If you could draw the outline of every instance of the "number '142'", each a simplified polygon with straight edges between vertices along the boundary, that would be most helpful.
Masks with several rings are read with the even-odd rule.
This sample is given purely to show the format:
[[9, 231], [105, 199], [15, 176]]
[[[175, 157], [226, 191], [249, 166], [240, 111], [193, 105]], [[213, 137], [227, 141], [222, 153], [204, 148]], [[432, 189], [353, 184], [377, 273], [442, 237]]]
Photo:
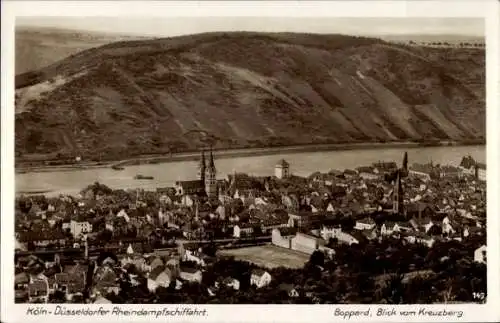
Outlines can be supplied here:
[[473, 292], [473, 298], [476, 300], [484, 300], [485, 298], [485, 293], [483, 292]]

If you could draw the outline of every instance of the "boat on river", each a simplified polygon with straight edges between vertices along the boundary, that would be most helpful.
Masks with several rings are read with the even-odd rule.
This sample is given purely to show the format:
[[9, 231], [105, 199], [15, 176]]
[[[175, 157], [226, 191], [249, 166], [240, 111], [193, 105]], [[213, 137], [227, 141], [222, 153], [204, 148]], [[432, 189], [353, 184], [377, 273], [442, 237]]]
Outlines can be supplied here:
[[152, 176], [148, 176], [137, 174], [139, 175], [134, 176], [134, 179], [137, 180], [152, 180], [155, 178]]
[[124, 170], [124, 167], [116, 165], [113, 165], [111, 168], [114, 170]]

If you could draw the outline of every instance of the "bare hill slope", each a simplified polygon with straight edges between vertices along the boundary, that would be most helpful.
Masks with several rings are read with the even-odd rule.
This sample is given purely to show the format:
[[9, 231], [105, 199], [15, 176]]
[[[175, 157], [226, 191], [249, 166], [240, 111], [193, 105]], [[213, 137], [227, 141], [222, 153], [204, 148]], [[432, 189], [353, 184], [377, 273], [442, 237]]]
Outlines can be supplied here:
[[198, 143], [196, 137], [185, 134], [194, 129], [207, 131], [217, 137], [219, 147], [267, 146], [272, 145], [347, 142], [447, 140], [473, 140], [485, 137], [485, 57], [483, 49], [402, 47], [374, 39], [335, 35], [236, 33], [211, 33], [165, 39], [118, 42], [80, 52], [36, 72], [16, 76], [16, 149], [19, 154], [76, 153], [91, 157], [123, 158], [138, 154], [166, 152], [170, 149], [185, 150], [194, 148]]

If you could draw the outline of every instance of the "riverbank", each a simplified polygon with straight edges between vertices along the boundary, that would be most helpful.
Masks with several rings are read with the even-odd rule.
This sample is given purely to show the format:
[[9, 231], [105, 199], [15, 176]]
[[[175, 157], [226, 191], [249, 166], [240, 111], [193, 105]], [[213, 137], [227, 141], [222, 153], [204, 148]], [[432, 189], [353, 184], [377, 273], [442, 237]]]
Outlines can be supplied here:
[[[308, 145], [277, 147], [255, 148], [229, 149], [214, 149], [214, 154], [217, 159], [258, 156], [271, 155], [275, 155], [291, 153], [301, 153], [325, 151], [344, 151], [349, 150], [409, 148], [428, 147], [455, 146], [461, 146], [478, 145], [478, 143], [465, 143], [446, 141], [435, 143], [403, 142], [377, 143], [330, 144]], [[52, 172], [63, 171], [85, 170], [99, 168], [109, 168], [113, 166], [119, 166], [123, 167], [135, 165], [152, 164], [199, 160], [200, 152], [189, 152], [187, 153], [181, 153], [162, 155], [149, 155], [136, 157], [117, 161], [101, 162], [102, 163], [94, 162], [64, 165], [50, 166], [34, 166], [16, 167], [16, 173]]]

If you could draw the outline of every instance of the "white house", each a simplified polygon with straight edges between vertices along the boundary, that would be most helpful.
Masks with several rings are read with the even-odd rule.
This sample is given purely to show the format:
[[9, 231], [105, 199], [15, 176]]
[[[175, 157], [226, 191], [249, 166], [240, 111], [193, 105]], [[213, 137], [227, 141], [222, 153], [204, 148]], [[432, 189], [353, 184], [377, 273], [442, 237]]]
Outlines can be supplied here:
[[261, 205], [267, 205], [268, 203], [263, 198], [259, 197], [258, 197], [256, 198], [255, 199], [254, 203], [256, 206]]
[[187, 249], [186, 249], [184, 254], [183, 256], [183, 260], [186, 261], [192, 261], [198, 264], [198, 265], [205, 266], [205, 262], [201, 257], [198, 251], [194, 251]]
[[442, 232], [448, 234], [453, 234], [457, 232], [457, 231], [454, 227], [454, 225], [448, 216], [446, 216], [442, 221]]
[[410, 225], [406, 222], [395, 222], [387, 221], [382, 224], [380, 231], [382, 235], [392, 235], [393, 233], [406, 232], [410, 231], [412, 229]]
[[405, 237], [406, 241], [410, 242], [411, 243], [419, 243], [425, 245], [430, 248], [432, 247], [435, 241], [434, 238], [423, 233], [419, 232], [415, 232], [412, 234], [410, 234]]
[[354, 228], [358, 230], [373, 230], [371, 229], [375, 228], [376, 224], [372, 218], [368, 217], [365, 218], [360, 220], [356, 220], [356, 224]]
[[480, 246], [482, 247], [477, 248], [474, 252], [474, 261], [480, 263], [486, 264], [487, 260], [487, 246], [485, 245]]
[[218, 216], [221, 220], [224, 220], [226, 217], [226, 208], [223, 206], [221, 205], [217, 207], [216, 211], [215, 211]]
[[194, 205], [194, 202], [192, 198], [188, 195], [182, 195], [181, 199], [181, 203], [186, 206], [191, 207]]
[[159, 199], [160, 203], [166, 204], [170, 205], [174, 203], [173, 202], [171, 198], [167, 195], [161, 195]]
[[84, 221], [80, 222], [79, 221], [71, 220], [70, 225], [70, 231], [74, 238], [78, 238], [79, 237], [85, 233], [89, 233], [92, 232], [92, 226], [88, 221]]
[[124, 209], [121, 209], [117, 214], [116, 216], [119, 217], [123, 217], [126, 222], [128, 223], [130, 220], [130, 219], [127, 213], [126, 213]]
[[202, 273], [199, 269], [193, 268], [185, 268], [181, 267], [180, 272], [180, 278], [181, 278], [188, 281], [201, 283], [202, 277]]
[[417, 237], [417, 242], [425, 245], [430, 248], [432, 247], [435, 241], [436, 240], [432, 237], [428, 236], [425, 236], [421, 237]]
[[320, 230], [320, 236], [326, 241], [327, 241], [331, 238], [333, 238], [335, 237], [342, 232], [341, 227], [339, 226], [331, 226], [323, 225]]
[[155, 292], [158, 287], [163, 287], [167, 288], [170, 284], [172, 280], [173, 274], [172, 276], [172, 271], [170, 269], [163, 266], [158, 266], [155, 268], [149, 273], [147, 281], [147, 286], [150, 292]]
[[217, 282], [215, 283], [215, 287], [219, 289], [220, 285], [224, 285], [224, 286], [232, 288], [235, 290], [239, 290], [240, 286], [240, 284], [239, 280], [236, 279], [231, 277], [227, 277], [220, 282], [222, 283]]
[[250, 281], [251, 285], [255, 285], [257, 288], [261, 288], [268, 285], [271, 282], [272, 278], [270, 274], [268, 272], [261, 269], [254, 269], [251, 274]]
[[331, 226], [327, 226], [323, 225], [320, 230], [320, 236], [326, 241], [328, 241], [331, 237], [331, 239], [335, 238], [337, 239], [339, 243], [344, 243], [350, 245], [354, 244], [358, 244], [359, 242], [356, 238], [349, 234], [342, 231], [341, 227]]
[[426, 217], [427, 218], [414, 218], [410, 220], [410, 224], [415, 230], [419, 231], [428, 232], [430, 229], [434, 224], [430, 218]]
[[478, 163], [470, 156], [465, 156], [467, 157], [463, 157], [459, 167], [462, 171], [463, 173], [476, 176], [476, 178], [482, 181], [486, 181], [486, 164], [482, 163]]
[[478, 163], [477, 166], [477, 178], [481, 181], [486, 181], [487, 177], [486, 172], [486, 164], [480, 163]]
[[105, 229], [110, 231], [112, 232], [114, 231], [114, 227], [113, 223], [109, 222], [106, 222], [105, 225]]
[[276, 164], [275, 169], [275, 176], [280, 179], [286, 178], [289, 177], [290, 174], [289, 169], [289, 163], [282, 159]]
[[360, 172], [359, 175], [362, 178], [368, 180], [375, 180], [379, 178], [379, 175], [378, 175], [374, 173], [364, 172]]
[[253, 233], [254, 228], [252, 225], [248, 224], [241, 224], [239, 225], [235, 225], [233, 228], [233, 237], [238, 238], [242, 237], [242, 233], [247, 235]]
[[397, 232], [398, 226], [397, 228], [397, 223], [388, 221], [387, 221], [383, 223], [380, 230], [381, 235], [382, 235], [386, 236], [391, 235], [395, 232]]

